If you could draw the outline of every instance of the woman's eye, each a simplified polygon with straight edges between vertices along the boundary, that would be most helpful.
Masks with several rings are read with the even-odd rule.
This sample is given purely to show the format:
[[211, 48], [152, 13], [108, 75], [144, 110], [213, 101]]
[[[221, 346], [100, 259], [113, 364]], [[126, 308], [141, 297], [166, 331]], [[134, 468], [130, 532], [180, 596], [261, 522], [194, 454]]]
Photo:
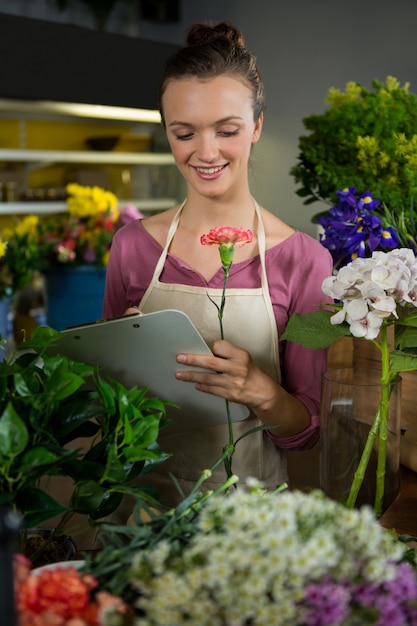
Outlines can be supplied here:
[[234, 130], [228, 131], [225, 130], [219, 131], [219, 134], [225, 137], [229, 137], [237, 135], [239, 132], [238, 128]]
[[192, 133], [189, 133], [185, 134], [180, 134], [176, 135], [176, 139], [182, 141], [186, 141], [192, 138], [193, 136], [193, 134]]

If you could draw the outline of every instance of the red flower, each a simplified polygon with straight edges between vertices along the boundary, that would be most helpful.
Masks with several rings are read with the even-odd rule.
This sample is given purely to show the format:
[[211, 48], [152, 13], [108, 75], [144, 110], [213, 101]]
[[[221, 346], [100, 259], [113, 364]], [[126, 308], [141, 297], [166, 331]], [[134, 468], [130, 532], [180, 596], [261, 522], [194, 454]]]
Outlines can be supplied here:
[[23, 555], [14, 555], [14, 577], [16, 608], [18, 620], [18, 626], [100, 626], [100, 615], [109, 610], [115, 610], [118, 614], [127, 618], [127, 624], [133, 616], [133, 611], [121, 599], [111, 595], [107, 592], [101, 591], [92, 596], [92, 591], [97, 588], [98, 584], [94, 578], [87, 574], [81, 574], [75, 567], [61, 567], [57, 565], [53, 570], [45, 569], [36, 574], [31, 572], [31, 563]]
[[56, 567], [52, 570], [43, 570], [36, 576], [31, 574], [19, 589], [18, 596], [18, 609], [25, 611], [30, 611], [36, 614], [40, 614], [44, 612], [50, 612], [67, 619], [71, 617], [82, 617], [90, 602], [90, 591], [97, 586], [97, 582], [90, 576], [80, 575], [75, 568]]
[[200, 239], [201, 244], [206, 245], [211, 245], [215, 244], [223, 246], [235, 246], [239, 247], [251, 242], [253, 238], [253, 234], [251, 230], [243, 230], [242, 228], [224, 227], [217, 226], [207, 234], [202, 235]]

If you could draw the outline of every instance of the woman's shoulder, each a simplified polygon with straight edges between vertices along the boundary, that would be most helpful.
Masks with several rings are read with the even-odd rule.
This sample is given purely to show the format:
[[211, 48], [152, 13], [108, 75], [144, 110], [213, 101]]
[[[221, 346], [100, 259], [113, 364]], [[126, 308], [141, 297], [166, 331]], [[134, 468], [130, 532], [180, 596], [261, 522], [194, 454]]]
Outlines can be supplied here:
[[146, 218], [142, 220], [142, 225], [145, 231], [156, 241], [162, 246], [164, 246], [169, 228], [176, 213], [180, 205], [178, 205], [167, 210]]
[[295, 230], [292, 235], [276, 246], [268, 249], [267, 253], [270, 258], [288, 262], [291, 261], [305, 267], [313, 264], [324, 263], [325, 265], [332, 266], [332, 258], [329, 252], [319, 241], [308, 234], [302, 231]]
[[173, 208], [151, 216], [132, 221], [126, 224], [115, 233], [114, 240], [120, 243], [128, 242], [132, 244], [136, 241], [141, 241], [145, 240], [152, 241], [156, 244], [163, 246], [169, 226], [178, 207]]
[[319, 254], [320, 256], [327, 257], [329, 253], [318, 240], [305, 232], [297, 230], [284, 222], [279, 218], [263, 208], [263, 219], [265, 228], [267, 243], [267, 249], [277, 253], [295, 254], [299, 255], [301, 252], [310, 256]]

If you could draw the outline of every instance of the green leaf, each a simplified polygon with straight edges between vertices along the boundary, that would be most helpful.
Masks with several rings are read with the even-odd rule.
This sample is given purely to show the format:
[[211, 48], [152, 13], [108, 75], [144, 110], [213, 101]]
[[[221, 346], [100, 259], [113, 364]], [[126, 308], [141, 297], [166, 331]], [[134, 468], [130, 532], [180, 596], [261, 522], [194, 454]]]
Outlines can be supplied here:
[[409, 354], [399, 351], [395, 351], [390, 352], [391, 371], [395, 372], [399, 372], [412, 371], [417, 370], [417, 355]]
[[142, 448], [146, 448], [152, 445], [156, 440], [158, 436], [159, 430], [159, 417], [155, 415], [149, 415], [140, 420], [133, 424], [133, 434], [136, 445], [140, 445]]
[[25, 448], [29, 441], [29, 434], [25, 424], [16, 412], [11, 402], [9, 402], [0, 418], [0, 454], [7, 457], [14, 457], [20, 454]]
[[129, 448], [125, 448], [123, 451], [126, 457], [129, 462], [136, 462], [155, 458], [155, 453], [151, 452], [146, 449], [144, 449], [142, 445], [138, 445], [134, 446], [130, 446]]
[[117, 455], [116, 445], [112, 445], [109, 449], [105, 471], [103, 479], [112, 482], [122, 482], [126, 476], [124, 468]]
[[60, 504], [45, 492], [37, 488], [28, 488], [21, 493], [17, 499], [17, 506], [24, 516], [24, 524], [25, 528], [30, 528], [65, 512], [69, 508]]
[[116, 406], [115, 398], [114, 393], [110, 385], [99, 376], [96, 380], [96, 386], [102, 403], [105, 409], [111, 413], [114, 413]]
[[104, 491], [95, 481], [84, 481], [84, 482], [77, 484], [71, 499], [71, 507], [76, 513], [88, 514], [92, 513], [98, 509], [104, 497]]
[[351, 332], [347, 323], [332, 325], [329, 319], [334, 315], [334, 311], [322, 309], [310, 313], [304, 314], [294, 313], [290, 318], [283, 334], [281, 340], [291, 341], [309, 348], [326, 348], [342, 336], [350, 336]]
[[24, 342], [17, 347], [17, 351], [25, 351], [29, 349], [32, 349], [38, 352], [40, 349], [51, 346], [52, 342], [59, 340], [63, 336], [61, 332], [46, 326], [40, 326], [35, 328], [32, 334], [31, 339], [29, 339]]
[[410, 320], [415, 323], [409, 324], [403, 323], [403, 321], [406, 322], [406, 317], [405, 319], [395, 323], [395, 338], [394, 342], [397, 349], [402, 350], [406, 348], [417, 348], [417, 316], [414, 320]]
[[34, 447], [24, 454], [22, 458], [21, 465], [21, 469], [31, 469], [38, 466], [44, 465], [48, 465], [56, 463], [60, 461], [63, 455], [58, 455], [47, 449], [42, 447]]
[[70, 396], [78, 390], [85, 382], [82, 377], [69, 371], [59, 368], [48, 378], [45, 392], [50, 394], [54, 401], [60, 401]]
[[115, 512], [121, 503], [123, 496], [121, 493], [114, 491], [107, 491], [104, 495], [99, 507], [93, 511], [89, 515], [92, 520], [98, 520], [108, 516]]

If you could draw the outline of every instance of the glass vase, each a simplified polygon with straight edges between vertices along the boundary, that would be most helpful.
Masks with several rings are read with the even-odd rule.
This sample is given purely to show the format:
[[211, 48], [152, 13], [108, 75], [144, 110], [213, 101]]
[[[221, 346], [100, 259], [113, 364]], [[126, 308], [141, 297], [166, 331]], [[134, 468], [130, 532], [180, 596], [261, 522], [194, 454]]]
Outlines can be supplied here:
[[[383, 387], [380, 381], [380, 371], [374, 369], [353, 367], [328, 370], [323, 374], [322, 387], [320, 449], [320, 487], [326, 495], [333, 499], [346, 504], [348, 500], [354, 478], [359, 466], [367, 442], [370, 450], [369, 460], [363, 475], [363, 479], [353, 505], [357, 507], [367, 504], [375, 508], [377, 476], [378, 450], [381, 445], [378, 433], [371, 446], [369, 440], [370, 431], [378, 412]], [[387, 440], [385, 462], [381, 466], [384, 473], [382, 511], [376, 511], [379, 516], [390, 506], [399, 495], [400, 487], [400, 444], [401, 428], [400, 424], [401, 378], [389, 386], [389, 398]]]

